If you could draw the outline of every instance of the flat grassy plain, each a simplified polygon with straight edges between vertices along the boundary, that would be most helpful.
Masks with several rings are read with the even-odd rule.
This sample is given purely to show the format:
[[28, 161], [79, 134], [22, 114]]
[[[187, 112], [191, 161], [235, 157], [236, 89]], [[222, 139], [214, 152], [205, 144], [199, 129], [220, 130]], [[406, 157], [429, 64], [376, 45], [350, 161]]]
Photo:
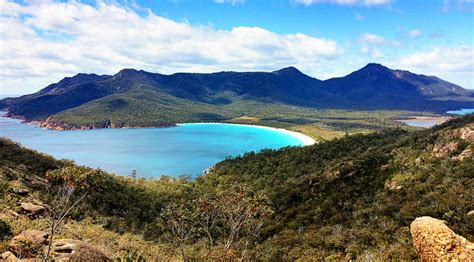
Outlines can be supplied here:
[[278, 112], [276, 117], [265, 116], [261, 118], [253, 116], [240, 116], [223, 122], [241, 124], [258, 125], [285, 129], [302, 133], [311, 137], [319, 141], [326, 141], [352, 134], [367, 133], [386, 128], [401, 128], [405, 130], [415, 130], [420, 128], [411, 127], [397, 120], [408, 118], [412, 116], [427, 115], [436, 116], [431, 114], [422, 112], [400, 111], [360, 111], [338, 110], [315, 110], [295, 108], [287, 108], [288, 112], [292, 112], [298, 115], [287, 117], [291, 113]]

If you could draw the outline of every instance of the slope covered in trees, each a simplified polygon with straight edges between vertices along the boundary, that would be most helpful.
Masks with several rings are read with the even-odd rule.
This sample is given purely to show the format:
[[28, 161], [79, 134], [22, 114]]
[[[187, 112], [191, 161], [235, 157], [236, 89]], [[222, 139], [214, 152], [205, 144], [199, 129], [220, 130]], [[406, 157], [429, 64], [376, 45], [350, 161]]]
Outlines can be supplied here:
[[[405, 260], [417, 259], [417, 255], [412, 245], [409, 227], [411, 221], [420, 216], [430, 216], [445, 220], [455, 232], [471, 240], [474, 236], [473, 220], [467, 213], [474, 209], [472, 189], [474, 185], [474, 115], [469, 115], [426, 130], [411, 132], [395, 129], [364, 135], [355, 135], [311, 146], [288, 148], [252, 153], [220, 162], [207, 174], [195, 179], [164, 177], [152, 180], [115, 176], [102, 171], [77, 166], [70, 162], [57, 160], [21, 147], [4, 139], [0, 140], [0, 165], [2, 228], [6, 228], [0, 248], [4, 250], [9, 239], [21, 229], [48, 229], [48, 224], [43, 222], [47, 217], [31, 220], [10, 216], [8, 210], [19, 211], [18, 202], [33, 198], [51, 204], [58, 186], [65, 181], [80, 181], [83, 186], [77, 193], [87, 192], [87, 196], [68, 217], [67, 223], [57, 237], [78, 237], [93, 244], [110, 256], [140, 255], [149, 258], [154, 257], [221, 258], [225, 257], [261, 259], [326, 259], [371, 258]], [[25, 188], [31, 192], [27, 198], [16, 194], [14, 188]], [[115, 245], [107, 245], [111, 240], [115, 239]]]
[[117, 126], [157, 126], [180, 122], [219, 121], [244, 116], [272, 119], [279, 115], [261, 113], [270, 107], [278, 112], [287, 110], [288, 106], [295, 108], [286, 117], [297, 117], [310, 121], [302, 114], [294, 115], [295, 111], [302, 110], [310, 111], [316, 109], [377, 110], [402, 110], [436, 112], [444, 112], [449, 109], [469, 108], [474, 107], [474, 93], [461, 87], [432, 76], [418, 75], [407, 71], [393, 70], [378, 64], [369, 64], [361, 69], [346, 76], [323, 81], [307, 76], [295, 68], [291, 67], [272, 72], [222, 72], [209, 74], [181, 73], [166, 75], [130, 69], [124, 69], [112, 76], [103, 76], [80, 74], [51, 85], [34, 94], [0, 101], [0, 109], [8, 110], [10, 115], [31, 120], [46, 120], [60, 125], [104, 127], [108, 125]]

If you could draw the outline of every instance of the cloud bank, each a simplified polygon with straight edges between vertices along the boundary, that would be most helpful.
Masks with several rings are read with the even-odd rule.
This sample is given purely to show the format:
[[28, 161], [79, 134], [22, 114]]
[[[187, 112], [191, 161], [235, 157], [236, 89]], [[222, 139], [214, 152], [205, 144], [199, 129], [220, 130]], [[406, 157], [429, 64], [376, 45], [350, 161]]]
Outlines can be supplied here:
[[[0, 94], [20, 94], [33, 92], [64, 77], [82, 73], [113, 74], [124, 68], [133, 68], [162, 73], [234, 71], [268, 71], [294, 65], [307, 74], [322, 79], [341, 76], [357, 69], [370, 62], [377, 62], [396, 68], [411, 70], [416, 73], [433, 74], [468, 88], [474, 88], [473, 46], [425, 47], [421, 50], [410, 54], [405, 48], [413, 39], [424, 35], [418, 28], [408, 32], [408, 36], [401, 40], [388, 38], [379, 32], [363, 33], [357, 38], [341, 44], [332, 39], [321, 36], [316, 37], [301, 33], [281, 34], [258, 27], [235, 27], [227, 30], [175, 21], [155, 14], [151, 10], [135, 7], [141, 11], [113, 2], [98, 1], [94, 6], [79, 1], [59, 2], [50, 0], [28, 1], [24, 4], [18, 4], [10, 0], [0, 0]], [[351, 5], [383, 5], [391, 2], [382, 0], [297, 0], [309, 5], [320, 1]], [[243, 3], [243, 0], [214, 0], [221, 3], [234, 4]]]
[[466, 88], [474, 88], [474, 48], [466, 45], [461, 45], [456, 47], [435, 47], [430, 50], [416, 53], [404, 56], [398, 59], [392, 66], [408, 70], [412, 70], [416, 72], [421, 72], [428, 75], [434, 75], [449, 81], [454, 81]]
[[149, 10], [145, 15], [140, 15], [128, 7], [100, 2], [93, 6], [77, 2], [61, 2], [41, 1], [27, 5], [21, 5], [5, 0], [0, 0], [0, 57], [0, 78], [1, 88], [12, 92], [23, 93], [25, 88], [29, 92], [56, 81], [63, 77], [81, 72], [91, 72], [112, 74], [123, 68], [137, 68], [155, 72], [170, 73], [179, 72], [210, 72], [226, 70], [272, 70], [291, 65], [296, 66], [307, 72], [315, 72], [323, 63], [340, 57], [342, 49], [334, 40], [314, 37], [299, 33], [291, 34], [278, 34], [259, 27], [236, 27], [229, 30], [218, 30], [208, 26], [191, 25], [185, 22], [178, 22], [156, 15]]
[[311, 5], [321, 3], [326, 3], [342, 5], [359, 5], [370, 6], [385, 5], [389, 4], [393, 1], [391, 0], [295, 0], [295, 2], [300, 4], [307, 5]]

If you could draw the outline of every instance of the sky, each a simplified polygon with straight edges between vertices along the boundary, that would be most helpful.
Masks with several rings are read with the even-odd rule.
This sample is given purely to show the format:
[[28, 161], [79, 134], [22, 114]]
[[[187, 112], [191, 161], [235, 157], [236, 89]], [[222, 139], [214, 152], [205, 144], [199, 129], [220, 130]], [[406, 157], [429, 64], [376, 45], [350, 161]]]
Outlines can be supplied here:
[[24, 94], [34, 92], [65, 77], [81, 73], [113, 74], [126, 67], [167, 74], [178, 72], [255, 71], [271, 71], [294, 65], [304, 73], [322, 80], [346, 75], [371, 62], [380, 63], [391, 68], [407, 70], [420, 74], [433, 75], [467, 88], [474, 89], [474, 0], [192, 0], [84, 0], [64, 1], [42, 0], [0, 0], [0, 94]]

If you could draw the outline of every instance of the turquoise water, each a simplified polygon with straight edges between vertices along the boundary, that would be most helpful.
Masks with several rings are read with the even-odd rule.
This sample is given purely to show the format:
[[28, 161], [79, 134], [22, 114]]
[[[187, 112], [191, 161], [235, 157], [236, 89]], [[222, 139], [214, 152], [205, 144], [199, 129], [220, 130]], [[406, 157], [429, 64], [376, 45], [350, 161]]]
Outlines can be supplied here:
[[474, 113], [474, 109], [472, 108], [470, 109], [464, 109], [449, 111], [446, 112], [449, 114], [462, 115], [471, 114], [469, 113]]
[[229, 156], [235, 156], [248, 151], [256, 151], [266, 148], [276, 149], [287, 146], [299, 146], [303, 143], [296, 137], [277, 131], [256, 127], [220, 124], [187, 124], [169, 128], [113, 129], [58, 131], [49, 130], [38, 128], [30, 124], [23, 124], [18, 120], [4, 117], [0, 117], [0, 136], [7, 137], [27, 147], [52, 155], [57, 158], [71, 159], [81, 164], [102, 169], [122, 175], [129, 175], [135, 169], [139, 177], [156, 177], [162, 175], [178, 176], [184, 174], [193, 176], [202, 174], [202, 171]]

